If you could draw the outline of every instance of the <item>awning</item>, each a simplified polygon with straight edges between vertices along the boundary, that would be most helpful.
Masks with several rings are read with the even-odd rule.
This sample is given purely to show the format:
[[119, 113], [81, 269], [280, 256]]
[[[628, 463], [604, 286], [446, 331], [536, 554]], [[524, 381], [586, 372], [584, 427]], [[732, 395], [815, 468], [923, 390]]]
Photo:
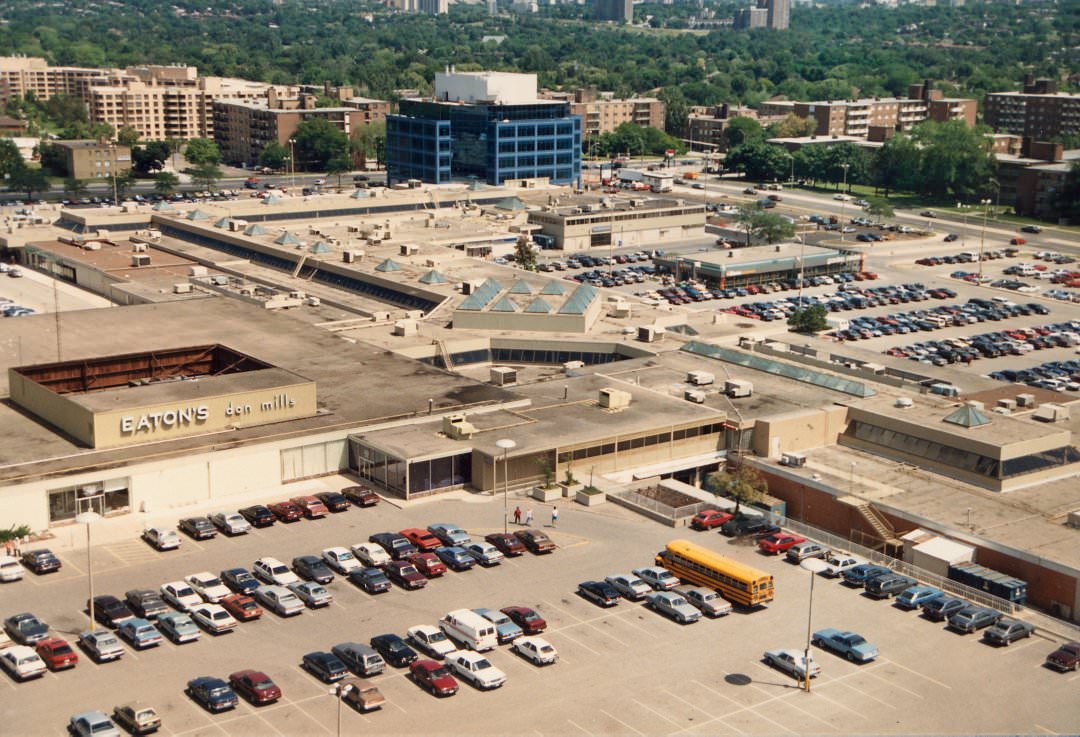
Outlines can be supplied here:
[[728, 451], [715, 451], [708, 453], [656, 464], [618, 471], [610, 474], [605, 474], [605, 478], [621, 483], [625, 483], [698, 467], [704, 466], [723, 461], [726, 457]]

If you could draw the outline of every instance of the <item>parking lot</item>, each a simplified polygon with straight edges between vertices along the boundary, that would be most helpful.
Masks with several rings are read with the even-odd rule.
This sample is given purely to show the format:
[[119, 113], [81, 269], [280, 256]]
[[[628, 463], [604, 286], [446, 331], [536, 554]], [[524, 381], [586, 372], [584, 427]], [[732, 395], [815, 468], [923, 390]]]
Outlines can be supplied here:
[[[437, 621], [449, 609], [531, 605], [549, 622], [545, 637], [559, 650], [561, 661], [539, 669], [501, 647], [489, 659], [509, 676], [505, 687], [482, 693], [466, 685], [453, 697], [437, 701], [392, 667], [373, 679], [389, 702], [380, 712], [363, 715], [344, 707], [344, 733], [590, 735], [1019, 732], [1074, 733], [1080, 714], [1075, 696], [1080, 676], [1050, 672], [1041, 663], [1055, 645], [1037, 636], [1003, 649], [996, 649], [825, 579], [816, 580], [812, 626], [857, 630], [882, 650], [880, 659], [859, 667], [825, 651], [814, 652], [823, 672], [807, 695], [792, 679], [760, 662], [764, 649], [805, 647], [810, 573], [714, 533], [675, 532], [610, 504], [589, 510], [561, 504], [558, 530], [547, 529], [561, 548], [550, 556], [523, 555], [494, 568], [449, 574], [418, 591], [393, 590], [373, 598], [341, 579], [328, 586], [336, 597], [332, 607], [283, 620], [270, 613], [225, 635], [179, 646], [168, 642], [137, 654], [129, 649], [119, 662], [97, 665], [82, 653], [78, 668], [21, 684], [0, 675], [0, 711], [9, 735], [58, 734], [71, 714], [88, 709], [108, 710], [125, 700], [137, 698], [158, 708], [167, 735], [335, 734], [337, 710], [326, 686], [299, 668], [301, 655], [345, 641], [367, 642], [374, 635]], [[220, 571], [270, 554], [284, 560], [337, 544], [356, 544], [376, 532], [451, 520], [475, 536], [502, 529], [501, 499], [463, 494], [398, 508], [388, 505], [258, 530], [241, 537], [197, 543], [185, 538], [181, 551], [157, 553], [137, 539], [102, 544], [94, 549], [95, 595], [156, 586], [201, 570]], [[575, 595], [576, 583], [651, 564], [654, 553], [680, 535], [768, 571], [776, 577], [776, 600], [766, 609], [681, 626], [631, 601], [603, 610]], [[0, 615], [32, 611], [50, 624], [54, 633], [71, 640], [85, 627], [86, 556], [78, 550], [57, 573], [0, 587]], [[186, 681], [200, 675], [225, 676], [243, 668], [263, 669], [283, 688], [281, 702], [257, 709], [242, 701], [236, 710], [212, 716], [182, 694]], [[510, 505], [532, 506], [539, 524], [550, 520], [548, 507], [513, 497]]]

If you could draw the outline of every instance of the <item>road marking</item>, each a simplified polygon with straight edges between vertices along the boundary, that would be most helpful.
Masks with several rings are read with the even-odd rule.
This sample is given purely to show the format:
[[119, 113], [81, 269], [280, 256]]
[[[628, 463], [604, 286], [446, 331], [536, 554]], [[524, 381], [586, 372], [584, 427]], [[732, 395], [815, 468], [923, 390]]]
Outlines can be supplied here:
[[886, 660], [885, 662], [895, 665], [900, 668], [911, 673], [931, 682], [945, 689], [952, 690], [952, 687], [948, 685], [912, 669], [902, 665], [896, 661]]
[[[856, 715], [865, 720], [869, 718], [865, 713], [854, 710], [820, 692], [820, 690], [816, 691], [812, 689], [810, 693], [819, 697], [839, 707]], [[798, 707], [794, 708], [804, 711]], [[806, 712], [810, 716], [814, 716], [807, 712]], [[794, 707], [793, 703], [790, 705]]]
[[625, 727], [635, 733], [642, 737], [646, 737], [646, 734], [635, 728], [629, 724], [619, 719], [613, 715], [608, 712], [601, 709], [600, 713], [612, 719]]
[[579, 640], [578, 638], [574, 637], [567, 632], [560, 632], [560, 635], [567, 638], [571, 640], [576, 644], [585, 649], [589, 652], [597, 656], [601, 655], [601, 653], [593, 649]]
[[591, 732], [580, 725], [573, 721], [568, 719], [567, 722], [591, 737], [595, 737], [595, 735]]
[[870, 672], [869, 675], [886, 684], [891, 688], [897, 689], [922, 699], [922, 695], [917, 693], [898, 684], [893, 680], [883, 678], [875, 673]]
[[1042, 730], [1048, 734], [1052, 735], [1056, 735], [1061, 734], [1041, 725], [1035, 724], [1034, 726], [1039, 729]]
[[860, 696], [874, 700], [881, 704], [890, 708], [895, 709], [895, 705], [881, 699], [879, 699], [871, 694], [850, 684], [836, 680], [835, 682], [843, 687], [848, 688], [858, 693]]
[[[644, 703], [639, 701], [636, 699], [630, 699], [637, 705], [651, 712], [659, 717], [675, 726], [679, 727], [683, 726], [680, 723], [670, 718]], [[697, 711], [701, 711], [711, 718], [711, 715], [699, 709]]]

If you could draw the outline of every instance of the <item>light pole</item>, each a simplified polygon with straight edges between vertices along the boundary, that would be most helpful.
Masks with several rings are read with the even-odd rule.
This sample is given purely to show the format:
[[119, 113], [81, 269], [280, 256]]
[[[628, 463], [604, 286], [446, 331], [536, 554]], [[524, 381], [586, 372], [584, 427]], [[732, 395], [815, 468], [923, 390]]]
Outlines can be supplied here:
[[508, 534], [508, 475], [508, 452], [518, 445], [513, 440], [504, 438], [496, 441], [496, 446], [502, 449], [504, 454], [504, 534]]
[[959, 212], [961, 212], [963, 220], [961, 236], [961, 248], [966, 247], [966, 233], [968, 214], [970, 207], [962, 204], [961, 202], [957, 202], [956, 206]]
[[845, 209], [847, 198], [846, 187], [848, 170], [851, 165], [848, 163], [844, 163], [840, 165], [843, 170], [843, 181], [842, 190], [844, 190], [844, 197], [841, 201], [841, 212], [840, 219], [841, 243], [843, 243], [845, 239]]
[[91, 524], [101, 519], [101, 515], [92, 511], [85, 511], [75, 517], [75, 523], [86, 525], [87, 545], [87, 564], [89, 588], [88, 609], [89, 623], [91, 632], [95, 631], [95, 615], [92, 556], [91, 535]]
[[804, 657], [804, 672], [805, 689], [808, 694], [811, 689], [811, 666], [810, 653], [812, 634], [812, 613], [814, 584], [818, 573], [829, 565], [819, 558], [811, 558], [801, 561], [800, 566], [810, 572], [810, 584], [808, 606], [807, 636]]
[[337, 714], [336, 731], [337, 737], [340, 737], [342, 733], [342, 703], [345, 695], [351, 692], [356, 687], [350, 683], [343, 683], [335, 686], [329, 689], [329, 694], [337, 699]]
[[985, 236], [988, 208], [993, 200], [986, 198], [979, 201], [983, 208], [983, 221], [980, 241], [979, 262], [979, 271], [978, 269], [979, 282], [981, 285], [983, 274], [983, 263], [985, 240]]
[[294, 139], [290, 138], [288, 142], [290, 153], [289, 159], [290, 165], [290, 187], [295, 189], [295, 162], [294, 143]]

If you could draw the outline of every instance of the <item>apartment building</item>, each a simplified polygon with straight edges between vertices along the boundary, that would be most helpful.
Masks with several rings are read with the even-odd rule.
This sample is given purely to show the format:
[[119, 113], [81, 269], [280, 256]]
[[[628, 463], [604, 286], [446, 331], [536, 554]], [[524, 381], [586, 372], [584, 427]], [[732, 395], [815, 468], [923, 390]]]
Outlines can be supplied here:
[[317, 95], [304, 92], [296, 96], [285, 96], [271, 86], [260, 99], [220, 99], [213, 102], [213, 122], [214, 138], [225, 162], [232, 164], [252, 164], [258, 161], [267, 144], [271, 142], [287, 145], [302, 121], [314, 118], [326, 119], [348, 136], [358, 127], [377, 119], [383, 119], [389, 111], [389, 104], [382, 101], [354, 98], [334, 107], [319, 107]]
[[974, 125], [977, 106], [976, 100], [943, 97], [941, 91], [933, 89], [929, 81], [909, 86], [908, 96], [904, 98], [867, 98], [851, 100], [803, 102], [795, 102], [791, 111], [798, 116], [811, 119], [816, 122], [815, 136], [845, 136], [866, 137], [873, 127], [891, 127], [898, 131], [908, 130], [927, 120], [942, 122], [959, 119], [970, 125]]
[[1022, 90], [987, 94], [984, 100], [984, 120], [997, 131], [1041, 139], [1048, 139], [1063, 135], [1080, 133], [1080, 94], [1058, 93], [1056, 81], [1048, 79], [1036, 79], [1029, 75]]
[[665, 130], [666, 105], [659, 99], [650, 97], [616, 98], [609, 92], [599, 92], [594, 88], [586, 88], [568, 92], [542, 90], [540, 94], [541, 99], [569, 102], [571, 114], [582, 116], [583, 135], [586, 139], [613, 131], [624, 123], [632, 123], [639, 126]]
[[597, 20], [619, 22], [628, 24], [633, 22], [633, 0], [596, 0], [593, 14], [593, 18]]
[[784, 30], [789, 28], [790, 0], [756, 0], [755, 6], [747, 8], [741, 8], [736, 11], [733, 25], [736, 30], [745, 30], [757, 28], [769, 28], [775, 30]]
[[691, 106], [688, 115], [688, 126], [687, 143], [693, 151], [727, 151], [728, 143], [725, 133], [730, 122], [737, 117], [749, 117], [757, 120], [763, 125], [782, 120], [794, 109], [794, 103], [781, 103], [779, 108], [767, 103], [757, 110], [746, 107], [735, 106], [724, 103], [716, 106]]
[[64, 157], [64, 165], [68, 176], [78, 179], [96, 179], [114, 175], [120, 176], [129, 173], [132, 166], [131, 151], [128, 146], [95, 140], [70, 140], [53, 142], [56, 149]]
[[62, 94], [84, 100], [88, 98], [89, 89], [94, 85], [109, 84], [112, 72], [108, 70], [64, 66], [53, 67], [43, 58], [19, 56], [0, 57], [0, 106], [6, 106], [12, 99], [32, 94], [39, 100], [47, 100], [56, 95]]

